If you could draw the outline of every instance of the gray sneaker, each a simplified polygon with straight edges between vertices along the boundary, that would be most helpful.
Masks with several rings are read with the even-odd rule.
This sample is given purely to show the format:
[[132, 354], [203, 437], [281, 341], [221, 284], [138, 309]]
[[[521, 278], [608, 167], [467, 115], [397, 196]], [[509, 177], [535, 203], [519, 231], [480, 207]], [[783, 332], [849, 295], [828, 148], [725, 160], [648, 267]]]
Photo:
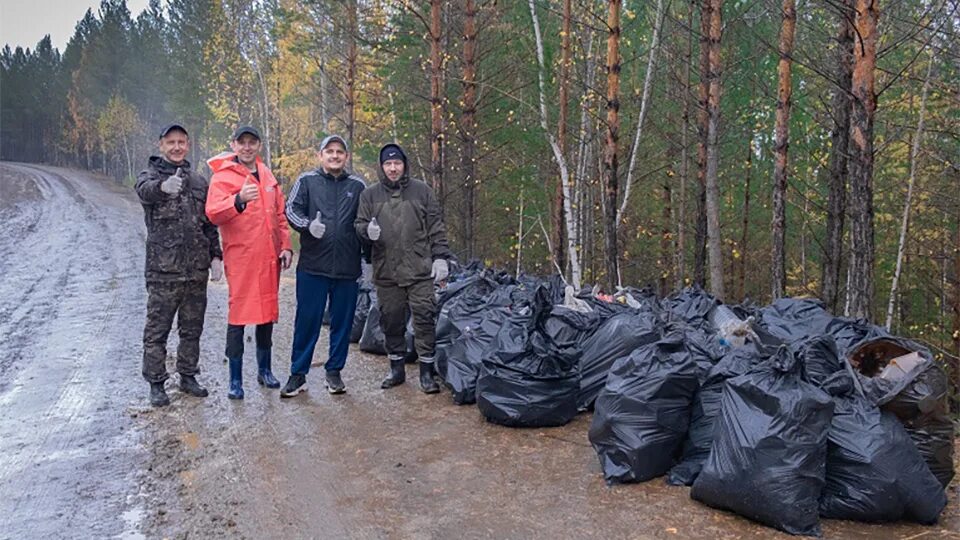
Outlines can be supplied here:
[[346, 392], [345, 386], [341, 377], [339, 371], [326, 371], [326, 385], [330, 394], [342, 394]]

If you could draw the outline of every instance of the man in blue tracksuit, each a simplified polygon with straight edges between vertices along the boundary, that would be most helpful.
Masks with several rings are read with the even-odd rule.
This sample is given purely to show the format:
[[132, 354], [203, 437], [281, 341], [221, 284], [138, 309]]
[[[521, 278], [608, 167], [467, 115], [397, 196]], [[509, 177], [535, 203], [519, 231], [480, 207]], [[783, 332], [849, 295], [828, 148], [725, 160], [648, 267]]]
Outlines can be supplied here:
[[329, 357], [325, 364], [327, 389], [332, 394], [345, 393], [345, 387], [340, 372], [344, 367], [348, 350], [349, 338], [358, 296], [358, 278], [361, 274], [361, 243], [354, 228], [360, 196], [367, 183], [345, 169], [349, 155], [346, 141], [336, 134], [324, 138], [317, 149], [320, 168], [302, 174], [295, 183], [287, 199], [286, 216], [292, 228], [300, 233], [301, 251], [297, 267], [296, 288], [297, 305], [292, 350], [291, 374], [280, 395], [284, 398], [292, 397], [306, 390], [306, 379], [320, 332], [324, 311], [329, 299], [330, 317]]

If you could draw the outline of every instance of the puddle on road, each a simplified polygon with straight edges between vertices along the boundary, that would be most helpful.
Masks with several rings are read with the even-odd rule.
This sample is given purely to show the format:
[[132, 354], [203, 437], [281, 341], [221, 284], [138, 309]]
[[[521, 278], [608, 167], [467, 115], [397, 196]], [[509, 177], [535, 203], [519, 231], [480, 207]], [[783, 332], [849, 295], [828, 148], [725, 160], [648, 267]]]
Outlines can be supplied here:
[[124, 531], [114, 538], [124, 540], [146, 540], [146, 536], [139, 531], [141, 523], [145, 515], [144, 509], [137, 507], [128, 510], [121, 514], [121, 518], [124, 524]]

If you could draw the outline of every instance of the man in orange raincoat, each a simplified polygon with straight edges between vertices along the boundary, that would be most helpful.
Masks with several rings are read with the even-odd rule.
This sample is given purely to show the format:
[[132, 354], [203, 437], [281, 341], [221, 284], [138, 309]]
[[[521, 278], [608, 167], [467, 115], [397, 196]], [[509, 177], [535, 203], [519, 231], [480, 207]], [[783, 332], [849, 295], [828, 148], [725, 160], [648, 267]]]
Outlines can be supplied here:
[[229, 363], [230, 379], [228, 399], [243, 399], [242, 379], [243, 335], [245, 325], [256, 325], [256, 354], [258, 365], [258, 383], [269, 388], [279, 388], [280, 384], [271, 371], [273, 325], [279, 318], [278, 294], [280, 271], [289, 267], [292, 261], [292, 251], [286, 218], [284, 196], [276, 179], [259, 157], [261, 139], [258, 130], [249, 126], [241, 126], [234, 131], [230, 145], [232, 152], [225, 152], [207, 161], [213, 172], [206, 204], [206, 213], [211, 222], [219, 227], [223, 245], [223, 258], [229, 293], [226, 357]]

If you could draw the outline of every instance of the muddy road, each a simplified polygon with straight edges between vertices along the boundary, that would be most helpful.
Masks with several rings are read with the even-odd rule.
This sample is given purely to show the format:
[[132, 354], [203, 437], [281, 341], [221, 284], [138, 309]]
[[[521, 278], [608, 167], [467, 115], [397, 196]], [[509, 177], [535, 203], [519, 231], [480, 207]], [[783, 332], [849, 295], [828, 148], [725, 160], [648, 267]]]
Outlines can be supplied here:
[[[144, 232], [141, 210], [132, 191], [86, 173], [31, 165], [0, 163], [0, 538], [789, 538], [773, 530], [691, 501], [688, 488], [667, 487], [660, 479], [639, 485], [606, 487], [586, 435], [590, 417], [583, 415], [563, 428], [518, 430], [486, 424], [475, 407], [455, 407], [445, 394], [426, 396], [416, 389], [411, 365], [406, 385], [387, 392], [378, 389], [387, 361], [352, 349], [344, 374], [348, 394], [330, 397], [321, 385], [322, 367], [308, 375], [309, 392], [289, 401], [256, 385], [252, 343], [246, 348], [245, 401], [227, 401], [227, 369], [222, 356], [226, 322], [226, 284], [211, 284], [199, 377], [212, 393], [203, 400], [179, 394], [174, 375], [168, 385], [172, 406], [154, 411], [147, 404], [148, 385], [140, 377], [141, 339], [145, 301], [142, 273]], [[955, 483], [950, 487], [950, 504], [935, 528], [907, 524], [871, 525], [825, 520], [826, 538], [960, 538], [960, 516]], [[289, 371], [294, 285], [292, 271], [281, 279], [281, 319], [275, 334], [275, 373], [284, 382]]]

